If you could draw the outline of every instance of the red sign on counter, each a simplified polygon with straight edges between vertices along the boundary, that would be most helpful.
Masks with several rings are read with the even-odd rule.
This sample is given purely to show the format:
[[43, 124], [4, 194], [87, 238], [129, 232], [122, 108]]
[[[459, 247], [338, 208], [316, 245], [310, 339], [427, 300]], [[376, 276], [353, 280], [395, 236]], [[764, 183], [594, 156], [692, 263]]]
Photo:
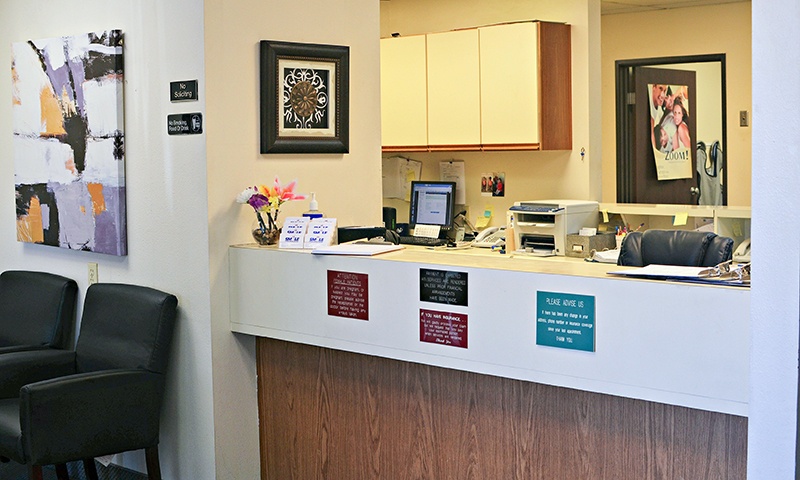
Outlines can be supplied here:
[[335, 271], [328, 270], [327, 274], [328, 286], [328, 315], [365, 320], [369, 320], [368, 289], [368, 275], [366, 274]]
[[430, 310], [420, 309], [420, 341], [464, 348], [468, 347], [467, 337], [468, 323], [467, 315], [449, 312], [443, 312]]

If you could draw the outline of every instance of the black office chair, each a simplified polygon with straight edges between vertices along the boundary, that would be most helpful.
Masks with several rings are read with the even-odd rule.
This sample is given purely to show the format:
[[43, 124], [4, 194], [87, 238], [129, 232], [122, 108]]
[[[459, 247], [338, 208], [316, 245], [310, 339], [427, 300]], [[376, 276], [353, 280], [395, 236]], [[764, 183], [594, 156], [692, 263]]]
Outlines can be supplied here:
[[61, 276], [45, 272], [9, 270], [0, 274], [0, 353], [51, 348], [63, 349], [68, 348], [74, 330], [75, 316], [75, 306], [78, 287], [74, 280]]
[[42, 480], [42, 465], [55, 464], [59, 479], [67, 479], [66, 462], [82, 460], [89, 479], [98, 479], [93, 457], [145, 448], [149, 479], [161, 479], [157, 452], [160, 410], [165, 386], [165, 374], [177, 307], [176, 296], [146, 287], [118, 284], [94, 284], [87, 289], [78, 341], [74, 351], [51, 350], [0, 355], [0, 456], [28, 465], [31, 480]]
[[625, 236], [620, 251], [617, 264], [623, 266], [636, 266], [640, 267], [652, 264], [683, 266], [701, 266], [710, 267], [732, 259], [733, 239], [706, 232], [679, 230], [658, 230], [654, 229], [643, 232], [633, 232]]

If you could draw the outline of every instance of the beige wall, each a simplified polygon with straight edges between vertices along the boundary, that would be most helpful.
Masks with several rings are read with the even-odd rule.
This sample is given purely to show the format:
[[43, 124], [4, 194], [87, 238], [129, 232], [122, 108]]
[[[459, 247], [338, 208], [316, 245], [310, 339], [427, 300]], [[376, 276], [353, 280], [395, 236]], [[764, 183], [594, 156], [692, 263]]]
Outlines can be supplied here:
[[749, 127], [739, 127], [738, 113], [741, 109], [751, 111], [751, 2], [740, 2], [721, 5], [668, 10], [656, 12], [603, 16], [601, 20], [602, 30], [602, 125], [602, 196], [604, 201], [613, 202], [616, 198], [615, 82], [614, 61], [627, 59], [720, 53], [726, 54], [727, 84], [727, 146], [725, 153], [728, 164], [728, 205], [749, 206], [751, 202], [751, 132]]
[[[253, 242], [248, 232], [254, 216], [248, 208], [234, 203], [234, 198], [244, 187], [257, 183], [270, 183], [276, 173], [285, 181], [297, 178], [299, 192], [316, 192], [320, 207], [328, 216], [337, 217], [341, 224], [378, 224], [381, 219], [379, 55], [379, 6], [376, 0], [351, 0], [347, 2], [312, 0], [303, 3], [299, 10], [276, 0], [205, 0], [207, 166], [198, 158], [197, 169], [208, 168], [209, 255], [210, 259], [213, 375], [216, 459], [216, 478], [251, 480], [259, 477], [255, 362], [253, 338], [231, 334], [229, 330], [227, 252], [229, 244]], [[258, 42], [265, 39], [350, 46], [350, 154], [263, 155], [259, 153]], [[298, 215], [307, 209], [308, 202], [287, 203], [282, 215]], [[282, 281], [281, 272], [264, 271], [263, 289]]]
[[[424, 33], [502, 22], [536, 19], [569, 23], [572, 27], [573, 150], [569, 151], [547, 152], [488, 152], [410, 153], [404, 156], [423, 161], [423, 179], [439, 179], [438, 161], [453, 159], [464, 160], [467, 184], [467, 201], [471, 219], [488, 207], [494, 211], [493, 225], [505, 224], [505, 212], [514, 201], [553, 198], [574, 198], [600, 200], [600, 119], [599, 82], [590, 79], [599, 79], [599, 21], [598, 2], [583, 0], [543, 0], [535, 2], [520, 0], [506, 0], [498, 3], [479, 0], [392, 0], [381, 2], [381, 36], [385, 37], [396, 31], [404, 35]], [[486, 172], [504, 172], [506, 176], [506, 197], [481, 197], [480, 192], [480, 176]], [[398, 207], [398, 221], [407, 219], [407, 203], [400, 201], [387, 201], [387, 205]], [[579, 155], [582, 146], [587, 153], [583, 158]]]

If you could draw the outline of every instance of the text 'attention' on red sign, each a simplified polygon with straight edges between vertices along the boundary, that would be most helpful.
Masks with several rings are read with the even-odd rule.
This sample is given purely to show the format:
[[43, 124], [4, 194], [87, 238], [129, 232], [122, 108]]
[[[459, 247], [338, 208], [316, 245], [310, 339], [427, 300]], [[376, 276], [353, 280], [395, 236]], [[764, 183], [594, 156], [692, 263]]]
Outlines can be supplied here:
[[369, 320], [368, 287], [368, 274], [354, 273], [328, 270], [327, 274], [328, 294], [328, 315], [365, 320]]

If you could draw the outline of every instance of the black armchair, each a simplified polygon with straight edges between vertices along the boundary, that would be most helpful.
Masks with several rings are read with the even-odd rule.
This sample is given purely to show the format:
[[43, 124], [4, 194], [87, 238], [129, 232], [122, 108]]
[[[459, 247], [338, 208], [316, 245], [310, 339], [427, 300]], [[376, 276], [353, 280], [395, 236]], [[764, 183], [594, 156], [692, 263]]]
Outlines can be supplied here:
[[77, 285], [74, 280], [61, 276], [45, 272], [23, 271], [10, 270], [0, 274], [0, 353], [51, 348], [68, 348], [74, 328]]
[[41, 480], [41, 465], [55, 464], [59, 478], [66, 478], [66, 462], [82, 460], [89, 479], [97, 478], [93, 457], [145, 448], [149, 479], [161, 479], [157, 450], [160, 411], [165, 385], [165, 374], [177, 306], [176, 296], [146, 287], [118, 284], [94, 284], [87, 289], [79, 337], [74, 351], [18, 352], [0, 356], [0, 456], [29, 465], [31, 479]]
[[639, 232], [633, 232], [627, 235], [623, 241], [618, 260], [618, 265], [643, 267], [652, 264], [690, 266], [701, 266], [710, 267], [731, 259], [732, 257], [733, 239], [706, 232], [679, 230], [654, 230]]

